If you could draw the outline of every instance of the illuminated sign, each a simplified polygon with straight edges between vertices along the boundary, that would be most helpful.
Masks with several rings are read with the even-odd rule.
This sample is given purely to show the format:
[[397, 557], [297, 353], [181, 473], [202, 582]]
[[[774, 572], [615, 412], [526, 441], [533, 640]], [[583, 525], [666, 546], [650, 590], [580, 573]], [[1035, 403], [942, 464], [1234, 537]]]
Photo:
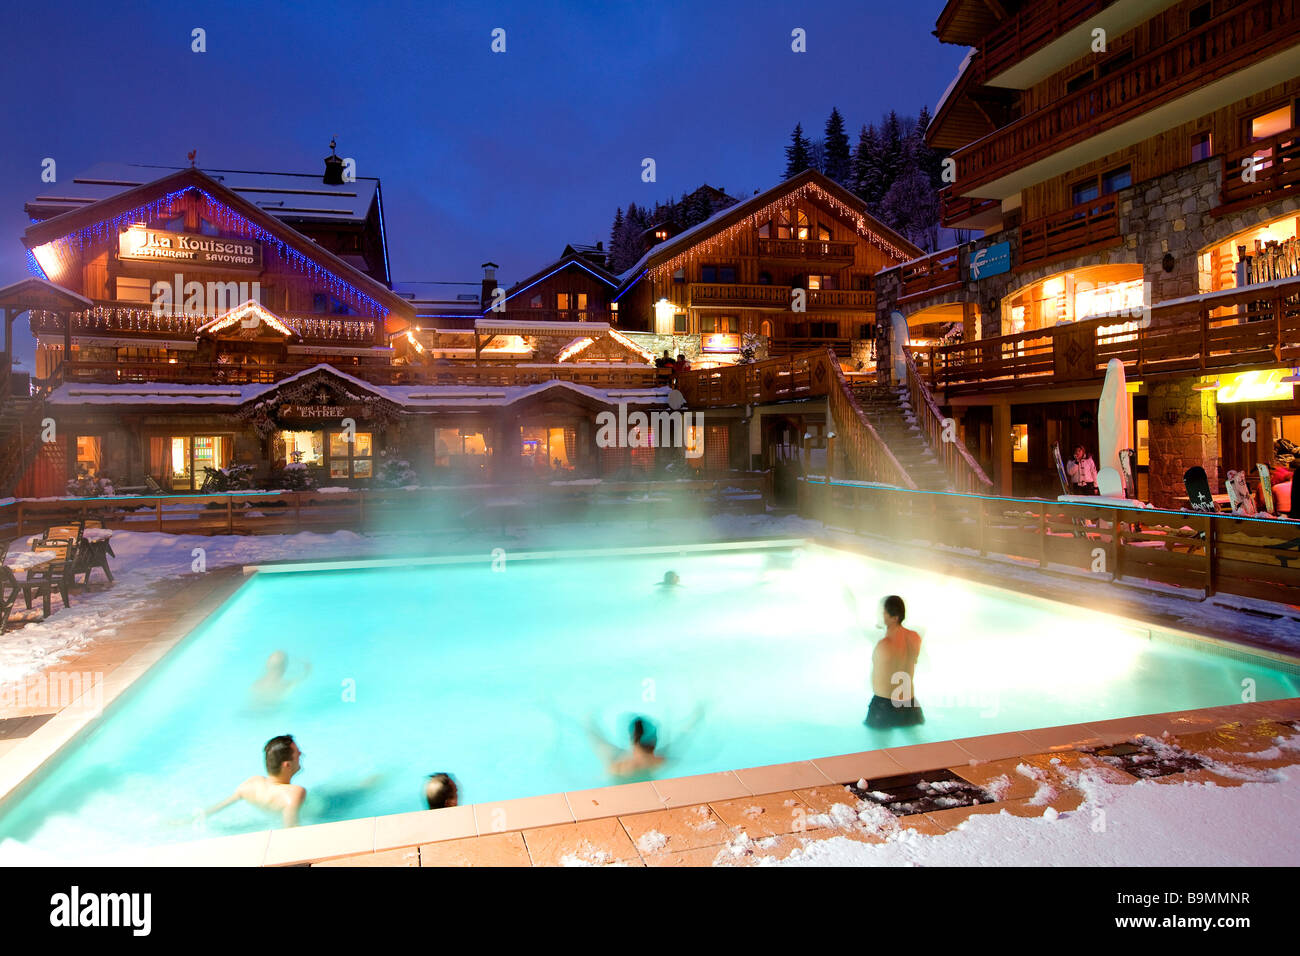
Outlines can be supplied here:
[[1009, 242], [1004, 241], [980, 249], [971, 255], [969, 262], [969, 271], [971, 280], [978, 280], [988, 277], [1008, 272], [1010, 268], [1011, 256]]
[[1290, 401], [1293, 397], [1293, 383], [1283, 383], [1282, 379], [1290, 374], [1288, 369], [1275, 369], [1273, 370], [1255, 370], [1223, 375], [1219, 379], [1219, 386], [1216, 393], [1216, 399], [1219, 404], [1229, 404], [1253, 401]]
[[226, 269], [262, 271], [262, 243], [253, 240], [217, 237], [133, 227], [119, 235], [119, 258], [124, 260], [187, 263], [213, 269]]
[[741, 345], [739, 335], [723, 333], [704, 334], [702, 346], [702, 352], [716, 353], [739, 352]]
[[362, 419], [368, 417], [364, 406], [356, 405], [335, 406], [331, 405], [303, 405], [287, 404], [280, 407], [279, 414], [280, 419], [320, 420], [325, 419], [341, 419], [345, 418]]

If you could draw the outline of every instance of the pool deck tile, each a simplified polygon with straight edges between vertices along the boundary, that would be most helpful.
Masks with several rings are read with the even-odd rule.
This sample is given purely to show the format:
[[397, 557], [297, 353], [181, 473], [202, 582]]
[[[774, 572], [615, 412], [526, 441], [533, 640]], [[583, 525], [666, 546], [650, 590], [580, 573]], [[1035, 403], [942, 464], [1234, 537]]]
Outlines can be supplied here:
[[619, 861], [640, 860], [639, 853], [617, 817], [598, 819], [527, 830], [522, 833], [534, 866], [555, 866], [580, 864], [603, 865]]
[[420, 867], [420, 853], [418, 847], [406, 847], [401, 849], [391, 849], [372, 853], [321, 861], [313, 863], [312, 867]]
[[905, 768], [888, 750], [873, 751], [813, 759], [812, 764], [831, 781], [837, 783], [855, 782], [860, 779], [869, 779], [896, 775], [905, 772]]
[[575, 818], [563, 793], [553, 794], [473, 805], [477, 830], [480, 836], [575, 822]]
[[1022, 754], [1033, 745], [1027, 736], [1019, 732], [1008, 732], [979, 737], [957, 738], [952, 742], [971, 755], [974, 761], [993, 761]]
[[1000, 799], [1006, 801], [1032, 797], [1037, 792], [1038, 784], [1030, 778], [1016, 771], [1023, 761], [1020, 757], [1009, 757], [976, 765], [954, 766], [950, 768], [957, 775], [981, 788], [988, 788], [997, 778], [1006, 777], [1006, 783], [1001, 790]]
[[1079, 723], [1075, 724], [1026, 730], [1021, 732], [1035, 749], [1046, 751], [1069, 750], [1079, 746], [1095, 746], [1104, 743], [1095, 727], [1088, 724]]
[[344, 821], [272, 830], [264, 862], [268, 866], [285, 865], [349, 855], [374, 852], [375, 817]]
[[762, 794], [791, 791], [800, 788], [812, 787], [837, 782], [830, 779], [811, 761], [796, 762], [756, 767], [734, 771], [736, 775], [753, 794]]
[[650, 782], [639, 782], [565, 793], [574, 818], [579, 821], [657, 810], [664, 807], [664, 801]]
[[413, 845], [478, 835], [473, 805], [464, 805], [435, 810], [426, 810], [375, 817], [374, 850], [381, 851]]
[[663, 779], [652, 782], [656, 791], [661, 796], [663, 806], [668, 808], [707, 803], [716, 800], [724, 800], [751, 795], [751, 792], [733, 771]]
[[743, 831], [753, 840], [795, 833], [811, 826], [808, 820], [810, 808], [791, 791], [767, 794], [725, 801], [712, 801], [710, 807], [724, 825]]
[[529, 867], [532, 862], [522, 834], [516, 831], [425, 844], [420, 847], [420, 866], [425, 867], [464, 867], [468, 866], [489, 867]]
[[[920, 772], [968, 763], [970, 759], [969, 753], [952, 741], [942, 741], [895, 748], [890, 748], [885, 751], [901, 768], [902, 773]], [[873, 776], [878, 777], [889, 775], [884, 773], [865, 776], [869, 782]]]
[[834, 805], [843, 804], [855, 809], [860, 799], [842, 785], [829, 785], [811, 788], [802, 789], [795, 791], [795, 795], [817, 814], [829, 813]]
[[731, 831], [708, 805], [700, 805], [619, 817], [620, 821], [633, 843], [644, 856], [720, 845], [730, 839]]

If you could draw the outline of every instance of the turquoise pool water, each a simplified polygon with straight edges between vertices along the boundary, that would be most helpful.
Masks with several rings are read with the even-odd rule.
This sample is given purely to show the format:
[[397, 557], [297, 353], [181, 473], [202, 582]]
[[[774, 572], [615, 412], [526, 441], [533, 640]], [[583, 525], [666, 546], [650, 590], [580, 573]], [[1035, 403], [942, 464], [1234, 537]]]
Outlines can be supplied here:
[[[40, 782], [0, 811], [0, 833], [52, 854], [74, 857], [131, 846], [230, 834], [278, 825], [273, 817], [239, 804], [197, 826], [176, 822], [221, 799], [261, 767], [261, 746], [272, 736], [292, 732], [305, 754], [298, 781], [310, 791], [304, 823], [420, 810], [423, 778], [434, 771], [451, 771], [466, 803], [602, 786], [611, 783], [582, 726], [593, 718], [606, 737], [624, 743], [629, 718], [638, 712], [657, 720], [671, 759], [664, 775], [687, 775], [919, 742], [1241, 701], [1243, 681], [1251, 680], [1259, 700], [1300, 695], [1296, 676], [1280, 668], [1151, 639], [1145, 627], [852, 555], [810, 547], [779, 551], [739, 550], [511, 561], [499, 573], [485, 560], [462, 564], [258, 574], [64, 755]], [[915, 690], [928, 718], [923, 727], [885, 733], [863, 728], [880, 596], [898, 592], [909, 602], [908, 622], [926, 637]], [[249, 690], [276, 649], [289, 654], [291, 678], [308, 662], [310, 675], [277, 707], [258, 706]], [[669, 568], [679, 571], [684, 587], [666, 592], [655, 585]], [[699, 704], [705, 709], [693, 732], [672, 743]]]

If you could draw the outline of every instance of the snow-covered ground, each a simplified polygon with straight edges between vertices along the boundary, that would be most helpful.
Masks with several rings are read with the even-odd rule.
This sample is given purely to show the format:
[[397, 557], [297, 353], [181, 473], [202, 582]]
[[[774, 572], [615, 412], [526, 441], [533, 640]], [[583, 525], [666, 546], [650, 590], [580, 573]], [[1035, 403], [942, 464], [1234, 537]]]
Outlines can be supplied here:
[[884, 843], [870, 844], [842, 836], [809, 842], [782, 861], [763, 859], [759, 865], [823, 866], [1294, 866], [1300, 859], [1300, 842], [1295, 823], [1300, 813], [1300, 770], [1293, 767], [1268, 774], [1275, 780], [1227, 788], [1203, 783], [1159, 783], [1113, 784], [1085, 776], [1079, 783], [1087, 798], [1077, 810], [1059, 813], [1049, 809], [1040, 817], [1017, 817], [1005, 812], [973, 815], [955, 831], [933, 837], [902, 829]]

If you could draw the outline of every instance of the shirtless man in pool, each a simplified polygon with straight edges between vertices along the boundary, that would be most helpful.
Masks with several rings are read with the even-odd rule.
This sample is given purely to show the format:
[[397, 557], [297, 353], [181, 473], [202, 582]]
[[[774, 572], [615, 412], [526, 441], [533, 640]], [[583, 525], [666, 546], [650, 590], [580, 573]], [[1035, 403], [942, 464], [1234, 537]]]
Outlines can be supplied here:
[[876, 644], [872, 657], [872, 680], [873, 698], [864, 724], [871, 728], [882, 729], [920, 724], [924, 722], [923, 712], [913, 696], [915, 669], [921, 646], [921, 637], [916, 631], [903, 627], [906, 610], [902, 598], [891, 594], [882, 602], [882, 614], [886, 635]]
[[242, 799], [264, 810], [281, 813], [285, 827], [297, 826], [299, 812], [307, 793], [302, 786], [292, 784], [290, 779], [300, 771], [302, 753], [290, 735], [283, 735], [269, 740], [263, 749], [267, 776], [253, 776], [244, 781], [229, 798], [207, 810], [203, 816], [210, 816]]

